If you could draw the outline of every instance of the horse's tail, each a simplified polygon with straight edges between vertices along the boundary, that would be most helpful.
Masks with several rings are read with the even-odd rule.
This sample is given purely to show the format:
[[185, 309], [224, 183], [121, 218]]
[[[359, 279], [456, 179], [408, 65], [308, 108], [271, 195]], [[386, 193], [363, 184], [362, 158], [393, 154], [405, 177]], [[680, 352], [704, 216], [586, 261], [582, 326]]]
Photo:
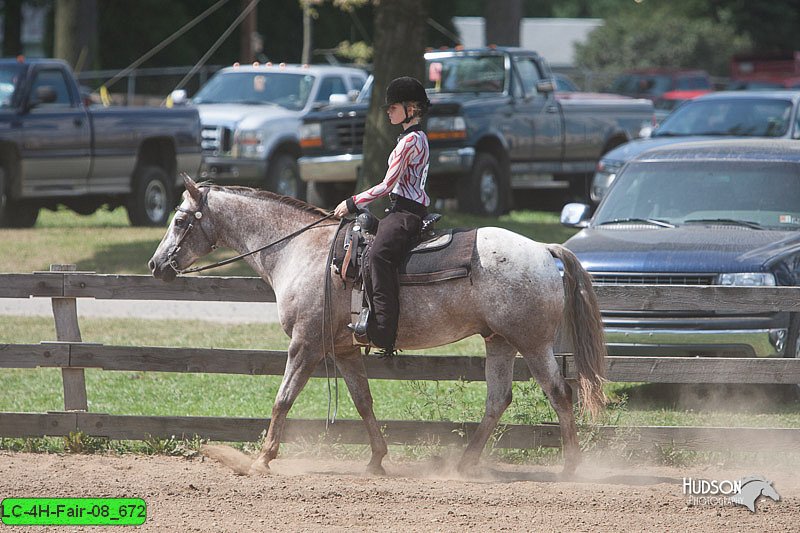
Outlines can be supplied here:
[[560, 260], [563, 265], [563, 279], [565, 295], [564, 327], [568, 329], [573, 348], [579, 387], [584, 406], [595, 420], [605, 405], [606, 399], [602, 387], [606, 372], [605, 358], [606, 350], [603, 325], [599, 307], [590, 276], [573, 253], [559, 244], [548, 244], [547, 247], [552, 256]]

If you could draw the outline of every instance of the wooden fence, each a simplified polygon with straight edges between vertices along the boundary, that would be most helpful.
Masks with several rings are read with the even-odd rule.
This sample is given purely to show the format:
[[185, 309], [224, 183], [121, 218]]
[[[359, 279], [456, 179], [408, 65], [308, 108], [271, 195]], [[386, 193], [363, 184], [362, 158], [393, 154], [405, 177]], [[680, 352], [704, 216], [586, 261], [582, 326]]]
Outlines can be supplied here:
[[[78, 431], [91, 436], [119, 439], [136, 439], [199, 436], [213, 440], [254, 441], [269, 424], [269, 419], [249, 418], [146, 416], [113, 415], [88, 412], [83, 368], [95, 368], [111, 371], [142, 371], [282, 375], [287, 354], [281, 351], [111, 346], [86, 343], [81, 341], [76, 299], [169, 300], [275, 302], [271, 288], [258, 278], [210, 277], [181, 277], [169, 284], [142, 275], [105, 275], [77, 272], [70, 266], [54, 266], [51, 271], [28, 274], [0, 274], [0, 298], [48, 297], [52, 300], [57, 342], [0, 345], [0, 368], [61, 367], [64, 387], [64, 411], [43, 413], [0, 413], [0, 437], [65, 436]], [[615, 382], [800, 384], [800, 359], [783, 359], [608, 356], [608, 379]], [[786, 287], [596, 286], [602, 309], [681, 310], [800, 311], [800, 288]], [[770, 450], [797, 451], [800, 428], [738, 428], [646, 426], [630, 427], [601, 426], [592, 428], [602, 442], [622, 438], [627, 449], [666, 446], [689, 450], [736, 448], [742, 451], [758, 451], [768, 442]], [[404, 355], [390, 360], [366, 359], [367, 372], [370, 379], [484, 381], [484, 357]], [[476, 422], [381, 421], [389, 444], [439, 443], [444, 445], [465, 443], [477, 426]], [[285, 441], [292, 441], [302, 435], [318, 434], [342, 443], [368, 443], [361, 420], [338, 420], [326, 428], [325, 420], [289, 419]], [[560, 447], [559, 429], [556, 424], [507, 425], [495, 445], [500, 448]], [[513, 379], [524, 381], [531, 379], [526, 364], [516, 364]], [[575, 376], [571, 356], [558, 356], [568, 377]], [[320, 366], [314, 376], [325, 377]]]

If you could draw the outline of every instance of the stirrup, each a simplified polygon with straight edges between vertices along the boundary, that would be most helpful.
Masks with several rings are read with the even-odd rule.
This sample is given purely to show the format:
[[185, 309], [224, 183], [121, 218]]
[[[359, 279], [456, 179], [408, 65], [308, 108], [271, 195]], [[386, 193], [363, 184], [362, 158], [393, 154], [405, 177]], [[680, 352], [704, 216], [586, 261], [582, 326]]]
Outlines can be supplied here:
[[358, 337], [363, 337], [367, 335], [367, 325], [369, 317], [369, 307], [364, 307], [359, 314], [358, 318], [355, 324], [351, 323], [346, 327], [350, 328]]
[[381, 348], [373, 354], [368, 354], [379, 359], [390, 358], [394, 357], [398, 355], [398, 353], [394, 346], [391, 346], [387, 348]]

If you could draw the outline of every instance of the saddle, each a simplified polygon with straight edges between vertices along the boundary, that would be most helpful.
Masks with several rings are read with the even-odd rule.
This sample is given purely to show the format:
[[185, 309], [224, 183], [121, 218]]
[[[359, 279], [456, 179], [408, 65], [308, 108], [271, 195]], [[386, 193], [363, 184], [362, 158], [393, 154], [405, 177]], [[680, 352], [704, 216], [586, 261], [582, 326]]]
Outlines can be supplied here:
[[[440, 231], [434, 229], [434, 223], [441, 219], [441, 215], [433, 213], [423, 219], [420, 234], [420, 242], [410, 251], [398, 270], [400, 285], [424, 285], [468, 277], [470, 273], [476, 233], [476, 229], [451, 229]], [[370, 346], [366, 333], [366, 325], [371, 309], [371, 282], [367, 266], [370, 247], [377, 231], [379, 220], [368, 212], [363, 212], [352, 222], [341, 228], [336, 237], [334, 257], [330, 268], [346, 283], [352, 283], [351, 302], [351, 327], [354, 331], [354, 346]]]

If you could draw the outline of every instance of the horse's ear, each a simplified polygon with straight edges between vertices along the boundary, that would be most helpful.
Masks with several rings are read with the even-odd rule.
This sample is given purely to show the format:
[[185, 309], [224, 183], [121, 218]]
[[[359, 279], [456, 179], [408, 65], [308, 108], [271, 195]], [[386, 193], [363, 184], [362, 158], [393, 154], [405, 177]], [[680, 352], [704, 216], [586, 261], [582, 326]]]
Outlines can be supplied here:
[[195, 201], [200, 202], [202, 197], [201, 193], [199, 189], [196, 184], [189, 175], [184, 173], [183, 176], [184, 182], [186, 189], [189, 194]]

